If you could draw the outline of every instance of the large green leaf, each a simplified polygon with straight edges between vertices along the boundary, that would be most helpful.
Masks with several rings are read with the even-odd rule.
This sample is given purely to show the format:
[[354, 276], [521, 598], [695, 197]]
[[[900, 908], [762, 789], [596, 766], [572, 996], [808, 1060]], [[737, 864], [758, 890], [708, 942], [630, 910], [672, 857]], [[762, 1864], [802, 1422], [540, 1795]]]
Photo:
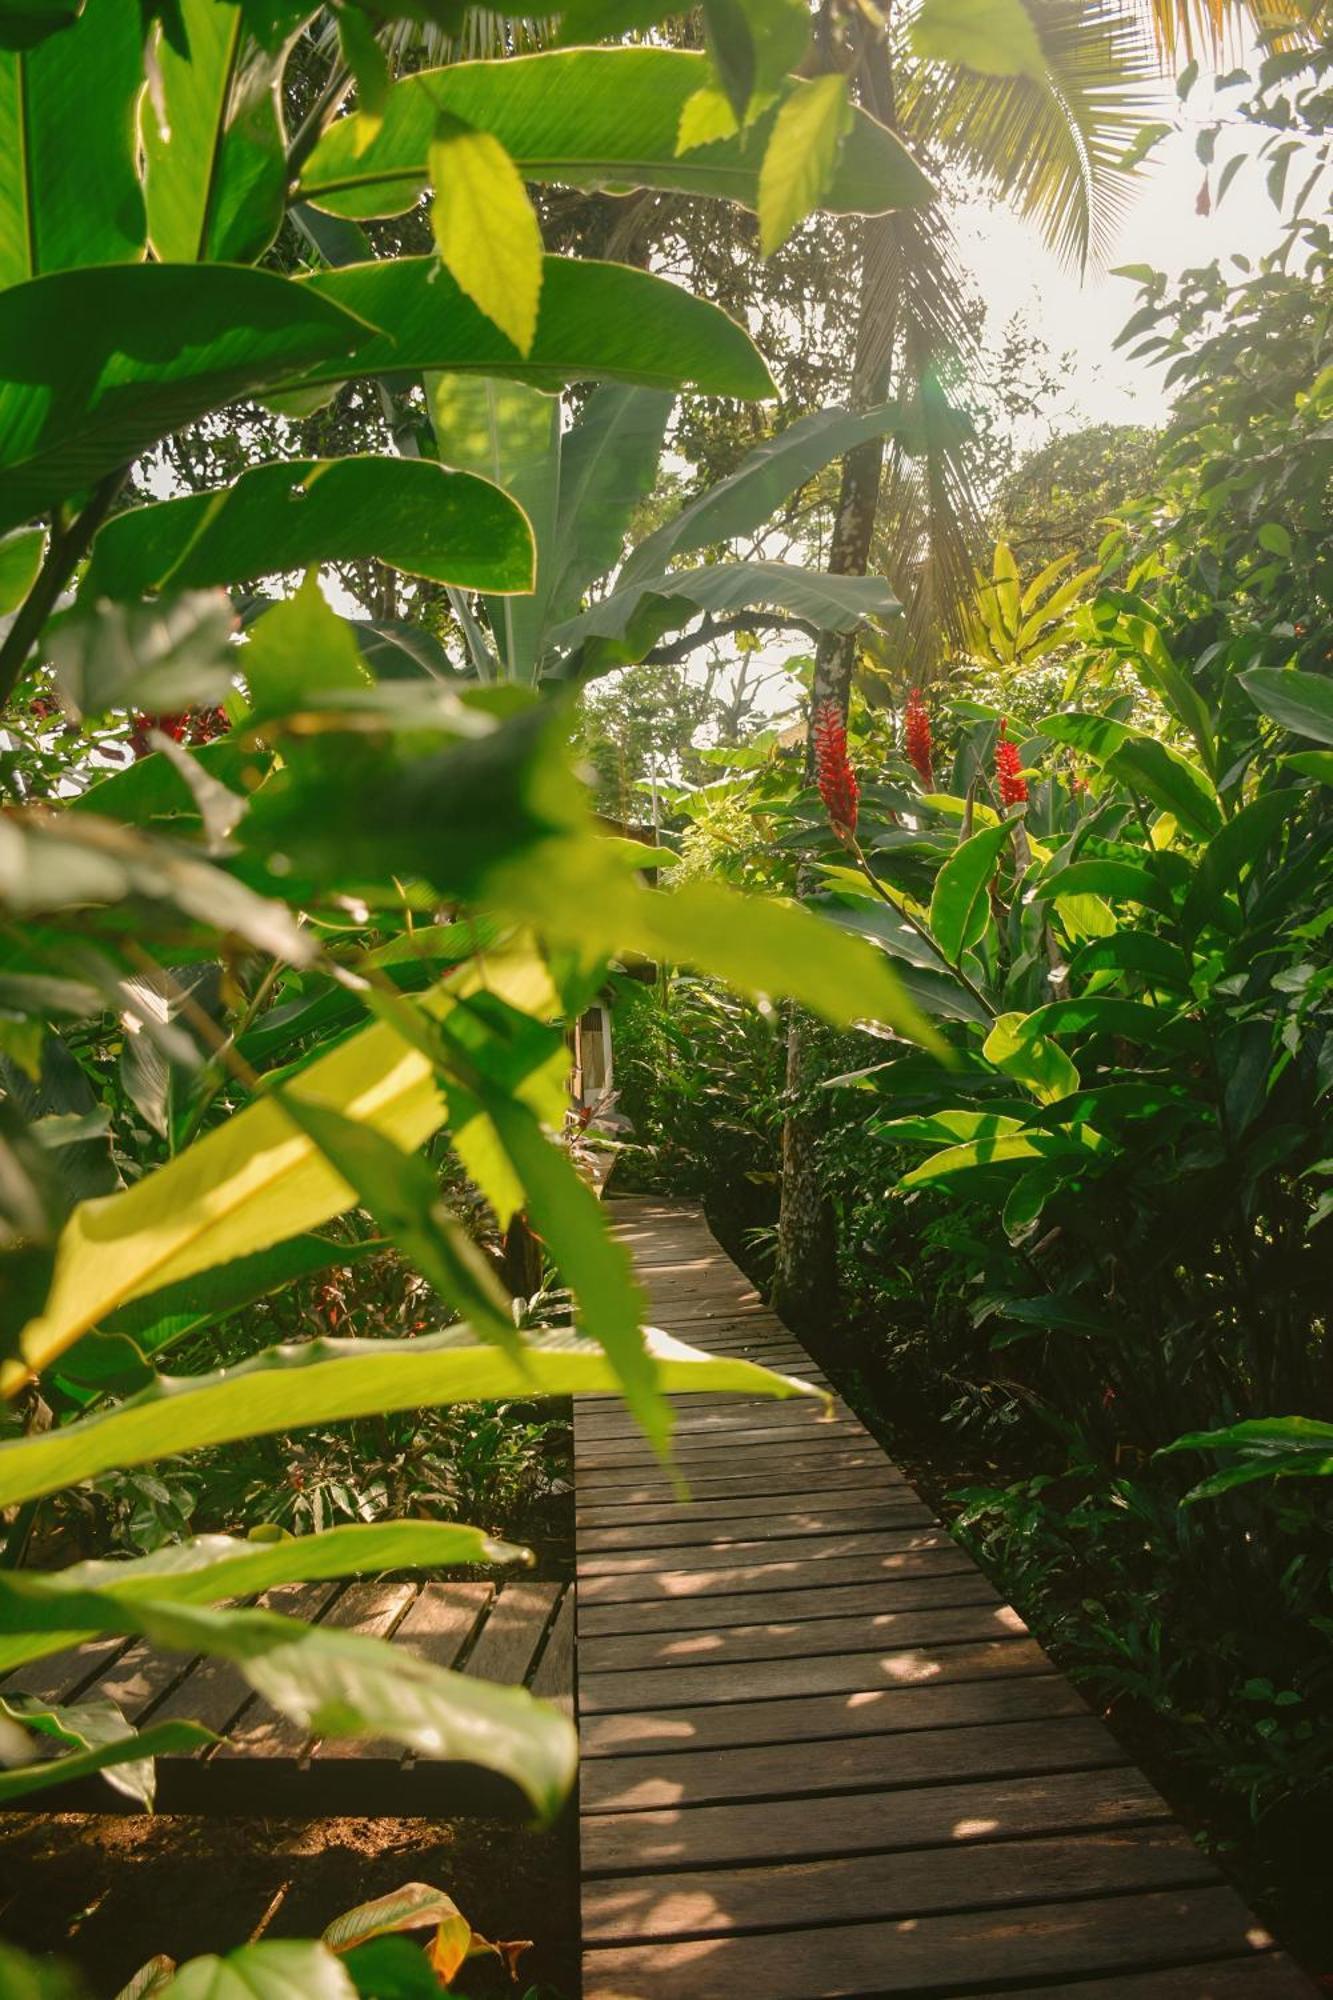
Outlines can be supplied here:
[[1209, 840], [1222, 826], [1222, 818], [1214, 787], [1202, 771], [1185, 757], [1147, 735], [1129, 737], [1104, 761], [1104, 771], [1131, 790], [1145, 797], [1165, 811], [1171, 813], [1186, 831], [1203, 840]]
[[[55, 1278], [43, 1315], [25, 1329], [21, 1350], [32, 1369], [41, 1370], [85, 1331], [128, 1302], [234, 1259], [251, 1255], [325, 1222], [351, 1204], [353, 1193], [305, 1133], [297, 1132], [275, 1099], [261, 1099], [123, 1192], [78, 1206], [61, 1236]], [[377, 1021], [311, 1063], [286, 1086], [287, 1091], [367, 1122], [406, 1148], [418, 1146], [444, 1122], [445, 1110], [428, 1059], [386, 1024]], [[555, 1003], [548, 974], [533, 956], [495, 953], [482, 966], [466, 965], [418, 1004], [442, 1012], [478, 989], [500, 992], [513, 1004], [540, 1010]]]
[[[557, 621], [577, 614], [586, 587], [618, 564], [633, 512], [653, 486], [673, 399], [669, 393], [607, 385], [595, 391], [562, 441], [560, 484], [555, 534], [545, 577], [539, 579], [547, 617]], [[649, 563], [649, 576], [665, 566], [665, 558]], [[623, 579], [639, 548], [621, 573]]]
[[332, 1952], [320, 1943], [264, 1939], [223, 1956], [207, 1955], [187, 1962], [162, 1987], [153, 1987], [153, 2000], [297, 2000], [358, 2000], [357, 1988], [348, 1970]]
[[[461, 1401], [618, 1392], [619, 1372], [599, 1345], [564, 1328], [528, 1338], [521, 1359], [477, 1341], [467, 1326], [413, 1340], [325, 1339], [272, 1348], [243, 1363], [206, 1376], [158, 1377], [151, 1386], [123, 1403], [54, 1430], [0, 1445], [0, 1505], [55, 1491], [109, 1469], [151, 1462], [157, 1457], [356, 1417]], [[645, 1329], [645, 1352], [662, 1394], [706, 1392], [787, 1397], [811, 1392], [808, 1385], [743, 1360], [712, 1357], [657, 1330]], [[85, 1622], [81, 1612], [50, 1614], [70, 1630]], [[556, 1202], [543, 1201], [549, 1217]]]
[[[514, 58], [502, 64], [474, 62], [418, 73], [399, 82], [388, 93], [382, 125], [370, 144], [356, 118], [335, 121], [314, 150], [300, 175], [298, 197], [332, 213], [357, 218], [401, 214], [416, 204], [428, 181], [427, 155], [442, 111], [498, 138], [526, 180], [587, 187], [651, 187], [726, 198], [756, 207], [759, 171], [779, 107], [796, 86], [793, 78], [779, 84], [777, 105], [736, 137], [675, 154], [683, 105], [710, 77], [706, 58], [684, 51], [639, 47], [561, 51]], [[930, 199], [931, 185], [899, 140], [863, 112], [856, 112], [823, 201], [834, 212], [876, 213]]]
[[884, 579], [811, 570], [792, 564], [756, 561], [711, 564], [640, 579], [615, 591], [593, 607], [552, 629], [551, 644], [566, 656], [566, 672], [597, 673], [644, 658], [665, 632], [682, 627], [702, 612], [721, 617], [757, 607], [785, 614], [818, 630], [849, 631], [864, 620], [888, 618], [901, 608]]
[[102, 1627], [99, 1623], [83, 1629], [72, 1626], [66, 1603], [96, 1591], [100, 1601], [112, 1597], [168, 1603], [208, 1604], [259, 1593], [292, 1581], [330, 1580], [409, 1567], [435, 1568], [458, 1564], [494, 1564], [530, 1560], [527, 1551], [465, 1524], [413, 1521], [343, 1525], [318, 1534], [260, 1543], [226, 1535], [204, 1535], [128, 1560], [88, 1560], [51, 1573], [26, 1572], [8, 1608], [8, 1629], [0, 1639], [0, 1671], [8, 1672], [26, 1662], [77, 1643]]
[[500, 592], [532, 589], [533, 541], [521, 509], [489, 482], [423, 459], [360, 455], [336, 459], [283, 461], [253, 468], [230, 486], [128, 511], [109, 522], [98, 535], [82, 590], [92, 598], [134, 598], [163, 589], [188, 589], [238, 582], [324, 563], [376, 559], [404, 572], [462, 588]]
[[896, 1185], [904, 1191], [993, 1167], [1026, 1167], [1034, 1161], [1089, 1158], [1106, 1143], [1086, 1126], [1057, 1131], [1030, 1130], [984, 1137], [946, 1148], [905, 1175]]
[[484, 474], [523, 508], [531, 527], [534, 548], [536, 594], [488, 605], [492, 631], [511, 679], [530, 679], [539, 653], [542, 619], [540, 592], [554, 533], [561, 464], [561, 401], [528, 385], [475, 375], [450, 373], [429, 376], [425, 387], [439, 454], [446, 463]]
[[145, 242], [144, 204], [136, 169], [135, 109], [142, 88], [141, 27], [135, 8], [114, 0], [89, 0], [74, 30], [26, 50], [0, 51], [0, 288], [75, 266], [135, 262], [142, 256]]
[[1333, 1477], [1333, 1424], [1298, 1416], [1245, 1420], [1215, 1431], [1187, 1433], [1156, 1454], [1161, 1458], [1184, 1450], [1202, 1450], [1218, 1453], [1236, 1452], [1236, 1458], [1187, 1493], [1184, 1504], [1220, 1495], [1239, 1486], [1265, 1480], [1299, 1477]]
[[1239, 676], [1240, 683], [1259, 711], [1293, 732], [1322, 744], [1333, 745], [1333, 679], [1293, 669], [1271, 669], [1255, 668]]
[[1010, 826], [1004, 821], [982, 829], [961, 842], [937, 874], [931, 900], [929, 916], [932, 933], [947, 959], [956, 964], [964, 952], [984, 935], [989, 919], [988, 889], [1010, 835]]
[[844, 142], [856, 115], [847, 93], [846, 79], [836, 70], [793, 82], [778, 108], [759, 175], [757, 203], [761, 252], [767, 257], [777, 250], [797, 225], [821, 203], [835, 179]]
[[938, 1051], [941, 1040], [907, 995], [883, 953], [800, 904], [762, 895], [744, 895], [714, 882], [695, 880], [669, 892], [646, 889], [607, 841], [551, 842], [528, 862], [505, 870], [496, 885], [509, 909], [523, 912], [547, 937], [583, 952], [631, 950], [676, 965], [693, 967], [761, 1000], [789, 998], [844, 1027], [860, 1019], [882, 1022]]
[[357, 349], [370, 329], [331, 300], [271, 273], [228, 267], [148, 264], [91, 268], [42, 277], [0, 293], [0, 532], [27, 520], [129, 463], [163, 436], [237, 396]]
[[445, 1301], [465, 1317], [478, 1334], [517, 1355], [519, 1342], [508, 1300], [483, 1253], [442, 1198], [438, 1171], [420, 1153], [408, 1152], [370, 1126], [284, 1092], [283, 1101], [290, 1117], [314, 1139], [324, 1156], [354, 1190], [359, 1201]]
[[247, 44], [245, 8], [235, 0], [179, 0], [181, 34], [159, 36], [153, 52], [158, 74], [154, 91], [145, 95], [142, 116], [145, 191], [150, 241], [160, 262], [203, 260], [253, 262], [270, 246], [282, 223], [286, 191], [286, 156], [278, 102], [279, 63], [274, 56]]
[[826, 466], [868, 439], [908, 428], [908, 420], [895, 402], [863, 412], [843, 409], [818, 410], [787, 427], [748, 454], [732, 474], [713, 485], [637, 545], [626, 560], [619, 579], [621, 586], [664, 573], [672, 560], [692, 551], [750, 534], [765, 524], [783, 501]]
[[1099, 896], [1111, 902], [1134, 902], [1171, 916], [1174, 910], [1174, 901], [1168, 888], [1148, 867], [1112, 858], [1098, 858], [1085, 861], [1077, 861], [1057, 869], [1036, 885], [1031, 894], [1038, 899], [1064, 898], [1078, 896]]
[[535, 334], [544, 272], [541, 226], [517, 166], [495, 135], [441, 112], [427, 157], [435, 194], [431, 209], [431, 226], [442, 263], [462, 289], [523, 355], [530, 351]]
[[612, 263], [549, 256], [545, 259], [538, 322], [531, 351], [524, 357], [432, 258], [408, 257], [317, 271], [298, 281], [301, 286], [386, 330], [358, 350], [352, 364], [331, 356], [310, 367], [300, 378], [300, 387], [336, 382], [350, 375], [414, 370], [468, 372], [527, 382], [550, 391], [579, 380], [616, 380], [657, 388], [691, 388], [710, 394], [762, 399], [776, 393], [769, 372], [748, 334], [719, 308], [650, 273]]

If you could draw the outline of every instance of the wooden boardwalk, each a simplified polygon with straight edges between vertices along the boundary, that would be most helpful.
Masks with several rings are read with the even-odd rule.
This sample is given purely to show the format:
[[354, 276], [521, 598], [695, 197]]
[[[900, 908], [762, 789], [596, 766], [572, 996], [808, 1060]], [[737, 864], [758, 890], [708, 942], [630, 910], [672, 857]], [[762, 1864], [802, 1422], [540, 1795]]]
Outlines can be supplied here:
[[[847, 1408], [679, 1397], [678, 1455], [694, 1498], [681, 1505], [620, 1406], [582, 1398], [575, 1415], [584, 2000], [822, 2000], [822, 1996], [1041, 1996], [1048, 2000], [1298, 2000], [1313, 1990], [1174, 1821], [1164, 1802]], [[651, 1295], [653, 1322], [714, 1352], [741, 1354], [818, 1381], [812, 1362], [712, 1239], [696, 1206], [646, 1198], [609, 1204]]]

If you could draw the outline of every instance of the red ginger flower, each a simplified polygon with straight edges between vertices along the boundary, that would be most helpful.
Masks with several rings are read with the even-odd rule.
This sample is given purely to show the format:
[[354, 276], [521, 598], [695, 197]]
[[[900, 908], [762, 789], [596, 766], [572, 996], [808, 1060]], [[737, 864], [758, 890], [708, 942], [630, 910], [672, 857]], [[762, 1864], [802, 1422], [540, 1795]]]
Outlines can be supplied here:
[[151, 753], [149, 732], [156, 729], [178, 743], [193, 746], [207, 744], [228, 733], [230, 726], [225, 710], [221, 706], [172, 714], [154, 714], [134, 713], [131, 718], [130, 748], [135, 761]]
[[925, 791], [933, 791], [935, 787], [933, 768], [933, 748], [930, 718], [919, 688], [914, 688], [909, 696], [904, 717], [904, 744], [907, 756], [914, 767]]
[[835, 832], [854, 835], [858, 816], [859, 787], [848, 756], [845, 721], [836, 702], [828, 701], [821, 705], [814, 718], [813, 735], [816, 773], [818, 788]]
[[1018, 747], [1007, 738], [1008, 718], [1004, 716], [1001, 720], [995, 755], [996, 773], [1002, 805], [1007, 806], [1028, 802], [1028, 785], [1022, 774], [1021, 756]]

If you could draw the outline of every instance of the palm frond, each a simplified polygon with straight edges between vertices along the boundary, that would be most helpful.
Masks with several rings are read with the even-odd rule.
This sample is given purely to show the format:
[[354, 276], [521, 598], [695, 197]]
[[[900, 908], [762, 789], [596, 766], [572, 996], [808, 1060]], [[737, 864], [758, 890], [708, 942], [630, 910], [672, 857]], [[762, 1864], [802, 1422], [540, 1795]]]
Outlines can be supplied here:
[[1119, 163], [1142, 126], [1162, 110], [1161, 67], [1140, 13], [1106, 0], [1025, 0], [1047, 61], [1044, 77], [991, 77], [944, 65], [912, 66], [899, 100], [905, 134], [921, 149], [952, 160], [1034, 220], [1057, 255], [1081, 269], [1106, 257], [1134, 182]]

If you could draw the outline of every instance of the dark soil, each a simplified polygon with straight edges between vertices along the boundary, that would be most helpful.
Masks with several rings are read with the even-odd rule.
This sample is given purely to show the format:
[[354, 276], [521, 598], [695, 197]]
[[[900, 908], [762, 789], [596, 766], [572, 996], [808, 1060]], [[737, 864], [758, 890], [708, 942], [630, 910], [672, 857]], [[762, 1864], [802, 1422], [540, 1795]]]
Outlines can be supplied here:
[[481, 1934], [493, 1939], [533, 1938], [533, 1947], [521, 1960], [519, 1989], [508, 1987], [496, 1960], [479, 1957], [468, 1971], [468, 1990], [479, 1997], [536, 1988], [543, 2000], [573, 2000], [578, 1991], [578, 1877], [575, 1814], [568, 1808], [559, 1826], [543, 1834], [480, 1820], [369, 1819], [299, 1820], [72, 1814], [6, 1814], [0, 1821], [0, 1930], [6, 1942], [36, 1954], [56, 1954], [79, 1969], [93, 2000], [110, 2000], [146, 1960], [161, 1952], [179, 1960], [208, 1951], [226, 1951], [257, 1937], [314, 1937], [340, 1912], [415, 1880], [445, 1890]]

